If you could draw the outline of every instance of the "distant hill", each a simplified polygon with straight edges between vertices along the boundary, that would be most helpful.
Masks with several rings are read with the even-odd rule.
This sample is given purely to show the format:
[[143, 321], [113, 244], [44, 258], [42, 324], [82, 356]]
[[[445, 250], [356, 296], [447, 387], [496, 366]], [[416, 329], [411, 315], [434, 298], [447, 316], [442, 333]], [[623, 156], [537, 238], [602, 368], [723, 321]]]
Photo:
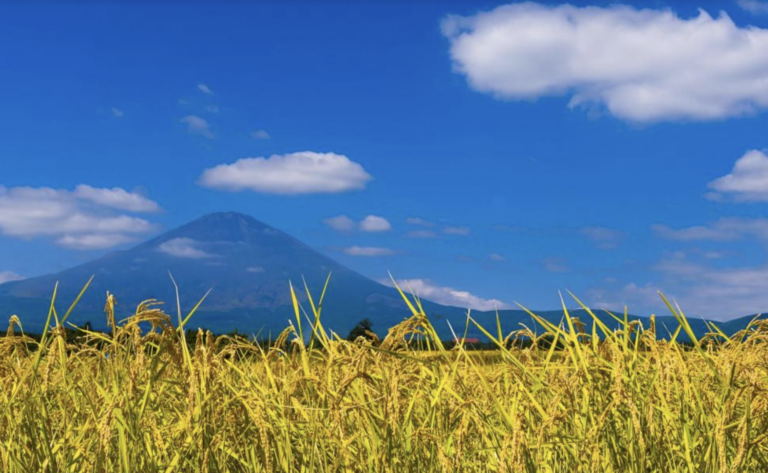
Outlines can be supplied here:
[[[125, 251], [113, 252], [90, 262], [56, 273], [0, 285], [0, 318], [18, 314], [27, 331], [41, 330], [54, 286], [59, 282], [56, 310], [63, 313], [90, 277], [94, 276], [93, 282], [70, 319], [71, 323], [82, 324], [89, 320], [95, 327], [105, 327], [103, 308], [107, 291], [114, 293], [118, 301], [118, 315], [127, 316], [141, 301], [152, 298], [166, 302], [166, 311], [175, 315], [175, 291], [169, 275], [169, 271], [179, 285], [183, 311], [189, 311], [210, 288], [211, 293], [191, 321], [191, 326], [202, 327], [221, 333], [236, 329], [243, 333], [275, 334], [284, 329], [293, 317], [288, 280], [298, 287], [303, 302], [303, 277], [315, 296], [319, 293], [328, 274], [332, 274], [323, 310], [323, 324], [343, 336], [362, 318], [371, 318], [376, 331], [385, 336], [387, 329], [411, 315], [396, 290], [368, 278], [327, 257], [287, 234], [246, 215], [230, 212], [210, 214]], [[423, 300], [423, 305], [441, 335], [448, 339], [451, 335], [446, 320], [459, 332], [463, 330], [466, 319], [466, 309], [446, 306]], [[533, 328], [533, 321], [524, 311], [504, 310], [499, 315], [504, 331], [518, 329], [522, 322]], [[495, 313], [472, 312], [474, 318], [495, 332]], [[749, 317], [722, 324], [729, 334], [744, 327]], [[543, 311], [536, 314], [556, 323], [562, 319], [562, 311]], [[659, 331], [663, 321], [672, 332], [677, 325], [673, 318], [659, 317]], [[691, 322], [698, 334], [706, 333], [705, 323], [694, 318]], [[610, 327], [617, 327], [615, 321], [603, 313], [601, 317]], [[575, 312], [586, 322], [591, 320], [587, 314]], [[482, 335], [473, 326], [469, 333], [473, 336]], [[647, 326], [647, 318], [631, 316], [641, 320]]]

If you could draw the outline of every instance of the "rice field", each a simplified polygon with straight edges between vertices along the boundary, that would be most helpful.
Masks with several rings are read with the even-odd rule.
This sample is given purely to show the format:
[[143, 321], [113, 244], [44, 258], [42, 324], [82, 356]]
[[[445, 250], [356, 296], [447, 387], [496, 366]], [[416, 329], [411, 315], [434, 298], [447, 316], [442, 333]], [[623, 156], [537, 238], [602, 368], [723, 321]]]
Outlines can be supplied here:
[[[446, 350], [417, 301], [404, 297], [414, 316], [393, 327], [382, 341], [375, 337], [345, 341], [323, 327], [320, 306], [309, 296], [305, 314], [294, 297], [295, 320], [269, 345], [198, 331], [194, 344], [183, 336], [195, 313], [170, 316], [154, 301], [144, 302], [127, 321], [115, 321], [113, 296], [105, 304], [110, 333], [81, 330], [76, 338], [64, 329], [72, 309], [61, 315], [52, 307], [44, 335], [38, 342], [23, 334], [18, 318], [12, 316], [6, 337], [0, 339], [0, 467], [3, 472], [338, 472], [462, 471], [467, 472], [687, 471], [692, 472], [768, 471], [768, 322], [757, 321], [730, 339], [714, 332], [691, 346], [676, 342], [676, 335], [690, 331], [683, 314], [671, 307], [681, 324], [671, 340], [657, 340], [654, 327], [625, 322], [621, 331], [610, 330], [597, 319], [576, 321], [565, 310], [561, 327], [542, 320], [534, 333], [526, 329], [505, 334], [493, 327], [480, 328], [498, 348], [490, 352], [474, 352], [460, 345]], [[524, 347], [517, 340], [534, 340]]]

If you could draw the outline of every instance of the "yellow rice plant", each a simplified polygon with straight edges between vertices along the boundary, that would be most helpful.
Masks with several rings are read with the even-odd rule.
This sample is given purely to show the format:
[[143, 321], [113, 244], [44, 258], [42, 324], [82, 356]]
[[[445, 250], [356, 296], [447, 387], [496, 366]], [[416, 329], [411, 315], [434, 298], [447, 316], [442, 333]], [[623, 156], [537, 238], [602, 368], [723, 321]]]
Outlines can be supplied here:
[[[316, 306], [307, 290], [309, 310], [304, 314], [291, 287], [296, 318], [270, 347], [198, 330], [195, 344], [187, 344], [184, 332], [192, 314], [172, 320], [156, 301], [146, 301], [125, 321], [115, 321], [115, 298], [109, 295], [106, 308], [111, 334], [83, 330], [77, 340], [68, 340], [64, 328], [71, 309], [61, 318], [52, 304], [44, 335], [38, 343], [22, 334], [19, 319], [12, 316], [7, 336], [0, 339], [0, 469], [4, 472], [425, 472], [597, 472], [709, 472], [768, 471], [768, 323], [755, 320], [746, 330], [728, 339], [714, 327], [706, 340], [696, 340], [683, 314], [671, 307], [681, 326], [669, 340], [657, 340], [655, 326], [645, 327], [617, 316], [622, 330], [611, 330], [587, 310], [593, 320], [575, 320], [564, 308], [563, 323], [557, 326], [535, 316], [540, 326], [508, 334], [478, 326], [468, 314], [467, 324], [478, 327], [498, 348], [492, 353], [473, 352], [460, 345], [446, 350], [418, 301], [404, 298], [414, 315], [391, 329], [385, 339], [345, 341], [323, 327], [321, 320], [322, 295]], [[683, 332], [696, 342], [691, 346], [676, 341]], [[534, 341], [525, 345], [512, 343], [520, 337]]]

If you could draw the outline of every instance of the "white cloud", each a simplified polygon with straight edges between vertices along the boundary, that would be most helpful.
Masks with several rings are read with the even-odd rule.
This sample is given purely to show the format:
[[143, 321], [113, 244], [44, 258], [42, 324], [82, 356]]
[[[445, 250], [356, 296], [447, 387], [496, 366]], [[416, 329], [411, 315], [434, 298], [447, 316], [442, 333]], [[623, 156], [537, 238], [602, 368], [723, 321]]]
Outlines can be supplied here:
[[417, 217], [410, 217], [406, 219], [406, 223], [410, 224], [411, 225], [417, 225], [427, 227], [433, 227], [434, 225], [433, 223]]
[[444, 234], [458, 235], [463, 236], [469, 235], [470, 231], [469, 227], [463, 226], [450, 226], [443, 229]]
[[353, 256], [362, 256], [366, 257], [383, 256], [387, 256], [397, 254], [394, 250], [388, 248], [378, 247], [370, 247], [353, 246], [342, 249], [345, 254]]
[[158, 251], [176, 257], [190, 259], [200, 259], [213, 257], [214, 255], [205, 251], [200, 248], [200, 242], [189, 238], [175, 238], [161, 243], [158, 247]]
[[[626, 306], [630, 313], [635, 312], [642, 308], [652, 307], [655, 310], [662, 309], [663, 303], [658, 293], [659, 289], [652, 283], [638, 285], [637, 283], [631, 282], [619, 288], [613, 288], [609, 289], [601, 288], [594, 288], [588, 291], [588, 295], [591, 307], [619, 312]], [[607, 282], [615, 285], [618, 281], [612, 279]]]
[[211, 95], [213, 94], [213, 91], [206, 85], [201, 83], [197, 85], [198, 90], [206, 94]]
[[372, 178], [361, 165], [352, 161], [346, 156], [333, 153], [320, 153], [306, 151], [282, 155], [274, 155], [268, 158], [261, 157], [241, 159], [231, 164], [222, 164], [204, 171], [199, 180], [200, 185], [211, 188], [230, 191], [249, 190], [262, 193], [287, 195], [321, 193], [337, 193], [363, 189]]
[[124, 116], [124, 112], [120, 109], [113, 107], [111, 110], [112, 115], [116, 118], [120, 118]]
[[355, 230], [357, 228], [364, 232], [383, 232], [391, 230], [391, 225], [388, 220], [380, 216], [370, 215], [366, 216], [359, 224], [349, 217], [345, 215], [340, 215], [335, 217], [324, 219], [323, 223], [337, 231], [348, 232]]
[[616, 248], [621, 240], [624, 236], [624, 233], [618, 230], [604, 227], [594, 226], [589, 227], [584, 227], [578, 230], [583, 236], [592, 241], [601, 249], [611, 249]]
[[219, 113], [219, 107], [215, 105], [210, 105], [205, 108], [205, 110], [211, 113]]
[[[459, 290], [449, 287], [438, 285], [428, 279], [402, 279], [396, 281], [400, 288], [407, 292], [413, 292], [419, 297], [444, 305], [465, 308], [482, 311], [492, 311], [498, 309], [506, 309], [511, 307], [509, 305], [497, 299], [485, 299], [466, 291]], [[381, 282], [388, 285], [392, 285], [391, 281], [385, 280], [381, 280]]]
[[731, 173], [712, 181], [707, 186], [714, 191], [706, 196], [713, 200], [721, 200], [727, 196], [731, 196], [735, 201], [752, 202], [768, 202], [768, 157], [764, 152], [756, 150], [750, 150], [740, 158], [736, 162]]
[[259, 140], [266, 140], [271, 138], [271, 137], [268, 132], [262, 129], [258, 130], [255, 130], [250, 133], [251, 138]]
[[547, 96], [570, 96], [570, 107], [604, 107], [615, 117], [635, 122], [653, 122], [675, 120], [711, 120], [750, 114], [768, 108], [768, 30], [755, 27], [737, 27], [724, 12], [715, 19], [702, 10], [693, 18], [680, 18], [670, 10], [640, 10], [625, 6], [596, 7], [546, 6], [530, 3], [505, 5], [470, 17], [449, 16], [442, 23], [443, 32], [450, 41], [450, 53], [455, 71], [466, 76], [471, 88], [508, 100], [531, 100]]
[[259, 266], [260, 267], [249, 267], [245, 270], [248, 272], [253, 273], [262, 273], [265, 271], [264, 268]]
[[205, 137], [214, 140], [215, 136], [211, 130], [209, 125], [207, 121], [200, 117], [193, 115], [188, 115], [179, 120], [180, 122], [186, 124], [188, 132], [192, 134], [197, 134]]
[[748, 267], [731, 267], [706, 265], [688, 260], [684, 253], [674, 253], [655, 267], [664, 277], [662, 286], [668, 284], [674, 291], [674, 297], [686, 313], [723, 320], [735, 317], [767, 312], [768, 306], [768, 266]]
[[128, 235], [116, 233], [114, 234], [106, 233], [104, 234], [65, 235], [57, 238], [56, 243], [61, 246], [73, 249], [84, 250], [97, 250], [111, 248], [116, 246], [134, 241], [134, 237]]
[[755, 15], [768, 14], [768, 2], [766, 2], [755, 0], [738, 0], [739, 6], [745, 10]]
[[2, 284], [8, 282], [22, 280], [24, 279], [24, 277], [14, 272], [10, 271], [1, 271], [0, 274], [0, 284]]
[[385, 232], [391, 230], [391, 225], [389, 221], [382, 217], [373, 215], [368, 215], [360, 222], [359, 227], [361, 231], [368, 232]]
[[335, 230], [347, 232], [356, 229], [356, 224], [352, 219], [345, 215], [339, 215], [339, 216], [328, 218], [323, 220], [323, 223]]
[[102, 206], [107, 207], [134, 212], [158, 212], [160, 208], [157, 203], [139, 194], [128, 192], [121, 188], [95, 188], [91, 186], [82, 184], [76, 187], [74, 194], [78, 198], [91, 201]]
[[27, 238], [43, 236], [54, 237], [59, 245], [80, 249], [100, 249], [115, 246], [135, 240], [138, 235], [150, 233], [156, 230], [156, 226], [144, 219], [128, 215], [114, 213], [116, 209], [134, 212], [153, 211], [159, 208], [156, 203], [142, 196], [130, 193], [119, 188], [101, 189], [81, 184], [73, 191], [59, 189], [22, 187], [6, 188], [0, 185], [0, 233], [7, 236]]
[[762, 239], [768, 239], [768, 219], [760, 218], [751, 219], [743, 218], [720, 218], [720, 219], [707, 225], [687, 227], [688, 228], [675, 229], [659, 224], [652, 225], [652, 229], [657, 236], [667, 239], [681, 241], [709, 240], [714, 241], [735, 241], [750, 236]]
[[758, 313], [765, 313], [768, 308], [768, 266], [763, 265], [752, 267], [737, 267], [714, 263], [710, 260], [692, 261], [685, 252], [675, 252], [667, 255], [652, 268], [656, 273], [657, 281], [640, 284], [633, 282], [618, 288], [604, 288], [592, 289], [589, 294], [593, 305], [598, 307], [617, 310], [626, 305], [630, 312], [648, 309], [659, 314], [667, 314], [668, 310], [658, 293], [662, 292], [671, 302], [676, 302], [688, 317], [703, 317], [716, 320], [726, 320]]
[[493, 253], [489, 255], [489, 259], [493, 261], [501, 262], [506, 261], [506, 258], [503, 256], [497, 253]]

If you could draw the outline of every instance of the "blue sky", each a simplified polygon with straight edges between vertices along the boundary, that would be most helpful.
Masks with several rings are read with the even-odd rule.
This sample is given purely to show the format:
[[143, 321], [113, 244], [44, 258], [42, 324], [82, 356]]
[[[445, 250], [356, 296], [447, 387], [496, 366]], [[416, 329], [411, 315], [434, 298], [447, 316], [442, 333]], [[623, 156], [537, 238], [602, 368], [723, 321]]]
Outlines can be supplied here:
[[665, 313], [655, 292], [663, 289], [690, 313], [723, 319], [768, 309], [768, 267], [766, 263], [768, 171], [768, 4], [754, 1], [682, 3], [654, 1], [607, 7], [603, 4], [517, 4], [454, 2], [327, 2], [151, 4], [5, 4], [0, 11], [0, 281], [59, 270], [130, 245], [210, 212], [232, 210], [246, 213], [291, 234], [373, 279], [385, 278], [387, 270], [435, 300], [484, 308], [518, 302], [538, 310], [558, 307], [558, 290], [570, 289], [592, 305], [616, 308], [626, 303], [636, 313]]

